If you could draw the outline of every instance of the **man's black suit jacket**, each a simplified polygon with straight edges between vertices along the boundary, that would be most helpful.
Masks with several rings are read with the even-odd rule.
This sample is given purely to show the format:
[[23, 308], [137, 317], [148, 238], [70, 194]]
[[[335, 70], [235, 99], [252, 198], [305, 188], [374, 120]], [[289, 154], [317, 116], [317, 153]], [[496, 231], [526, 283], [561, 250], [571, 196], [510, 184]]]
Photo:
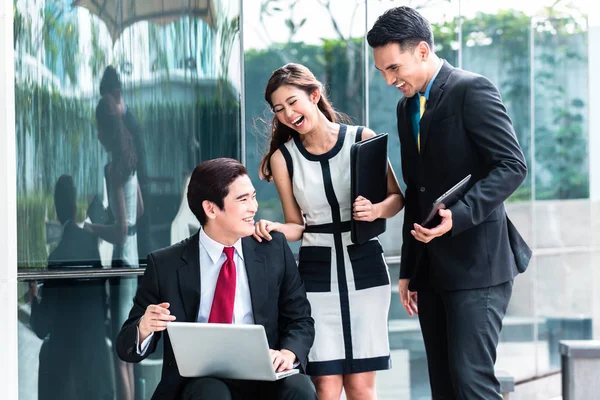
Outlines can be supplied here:
[[[271, 241], [258, 242], [251, 237], [242, 238], [242, 247], [249, 285], [255, 323], [264, 326], [270, 349], [290, 349], [298, 358], [301, 368], [305, 369], [308, 353], [314, 341], [314, 321], [311, 317], [311, 309], [293, 256], [283, 234], [274, 232]], [[117, 351], [120, 358], [127, 362], [138, 362], [155, 351], [162, 333], [155, 333], [144, 356], [138, 355], [136, 348], [137, 326], [148, 305], [169, 302], [171, 314], [176, 316], [177, 321], [195, 323], [200, 305], [200, 294], [199, 235], [197, 234], [179, 243], [149, 254], [145, 273], [134, 300], [134, 305], [117, 338]], [[168, 400], [178, 398], [186, 380], [179, 375], [168, 333], [164, 330], [164, 354], [161, 380], [153, 395], [152, 400]]]
[[[445, 290], [472, 289], [496, 285], [510, 280], [526, 268], [531, 252], [508, 218], [503, 203], [523, 182], [527, 173], [527, 166], [511, 122], [496, 87], [485, 77], [456, 68], [444, 61], [432, 85], [426, 109], [420, 121], [420, 152], [418, 152], [411, 121], [412, 99], [402, 98], [397, 105], [398, 130], [400, 139], [403, 177], [407, 187], [405, 193], [405, 209], [400, 278], [410, 278], [410, 290], [418, 290], [427, 279]], [[463, 198], [451, 207], [453, 222], [452, 230], [426, 244], [417, 241], [410, 233], [414, 223], [422, 223], [435, 199], [469, 174], [473, 175]]]

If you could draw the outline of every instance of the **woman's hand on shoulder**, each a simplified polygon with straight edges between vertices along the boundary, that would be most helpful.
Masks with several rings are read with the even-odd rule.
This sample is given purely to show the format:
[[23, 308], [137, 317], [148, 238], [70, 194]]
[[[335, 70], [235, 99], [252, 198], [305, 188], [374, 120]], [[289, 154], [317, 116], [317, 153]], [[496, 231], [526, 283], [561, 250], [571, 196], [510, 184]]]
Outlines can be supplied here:
[[253, 235], [258, 242], [262, 242], [262, 239], [266, 239], [269, 242], [272, 238], [269, 232], [276, 231], [280, 231], [281, 223], [269, 221], [270, 220], [260, 219], [255, 225], [255, 232]]

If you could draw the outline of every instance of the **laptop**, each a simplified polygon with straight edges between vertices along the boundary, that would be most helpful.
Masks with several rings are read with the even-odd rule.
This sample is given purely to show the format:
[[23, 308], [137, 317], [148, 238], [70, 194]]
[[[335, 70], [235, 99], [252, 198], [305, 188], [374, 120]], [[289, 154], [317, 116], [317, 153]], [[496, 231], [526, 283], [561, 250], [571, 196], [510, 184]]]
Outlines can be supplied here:
[[211, 377], [242, 380], [275, 381], [299, 373], [299, 369], [293, 369], [276, 373], [272, 364], [268, 343], [263, 325], [220, 324], [210, 323], [176, 322], [168, 322], [167, 329], [180, 375], [184, 377]]

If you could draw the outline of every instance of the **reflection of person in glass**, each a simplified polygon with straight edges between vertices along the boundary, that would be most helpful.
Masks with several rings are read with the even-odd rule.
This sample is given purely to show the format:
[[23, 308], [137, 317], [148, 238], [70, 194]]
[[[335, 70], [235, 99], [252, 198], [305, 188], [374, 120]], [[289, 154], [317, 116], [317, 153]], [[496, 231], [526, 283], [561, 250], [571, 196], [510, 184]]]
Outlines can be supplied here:
[[[402, 303], [410, 315], [418, 313], [427, 356], [430, 381], [433, 398], [484, 399], [503, 399], [494, 369], [497, 347], [503, 319], [512, 293], [513, 278], [526, 267], [530, 251], [508, 218], [503, 203], [520, 186], [527, 174], [525, 159], [497, 88], [485, 77], [453, 67], [435, 54], [433, 34], [429, 22], [417, 11], [409, 7], [396, 7], [379, 17], [366, 37], [373, 50], [374, 64], [388, 84], [396, 86], [404, 95], [397, 105], [397, 114], [403, 175], [407, 187], [399, 286]], [[440, 211], [437, 225], [429, 228], [421, 225], [435, 199], [469, 174], [473, 175], [467, 191], [457, 202]]]
[[[146, 154], [143, 139], [141, 126], [133, 110], [125, 101], [122, 95], [122, 87], [119, 75], [113, 66], [107, 66], [101, 79], [100, 86], [100, 95], [103, 96], [107, 94], [112, 96], [116, 103], [126, 129], [132, 136], [136, 156], [137, 160], [136, 165], [136, 172], [141, 191], [144, 198], [148, 195], [148, 185], [146, 159]], [[150, 251], [149, 239], [148, 214], [144, 215], [139, 215], [136, 227], [139, 254], [144, 255]]]
[[350, 150], [353, 143], [375, 136], [374, 132], [367, 128], [338, 123], [338, 115], [327, 100], [321, 84], [306, 67], [296, 64], [288, 64], [273, 72], [265, 91], [265, 98], [274, 112], [270, 150], [261, 163], [260, 175], [269, 180], [274, 179], [282, 203], [285, 223], [262, 220], [257, 223], [255, 234], [258, 240], [271, 238], [270, 232], [277, 231], [284, 233], [288, 241], [303, 240], [299, 255], [299, 271], [305, 283], [316, 326], [316, 339], [309, 355], [307, 373], [312, 376], [320, 399], [339, 399], [343, 388], [350, 399], [376, 399], [375, 371], [391, 368], [387, 323], [391, 292], [388, 270], [379, 241], [375, 238], [362, 245], [351, 244], [350, 218], [362, 221], [372, 221], [378, 218], [391, 218], [403, 208], [403, 199], [396, 179], [390, 165], [388, 176], [388, 196], [383, 202], [376, 204], [361, 196], [352, 201], [350, 190]]
[[[110, 161], [105, 168], [106, 185], [110, 208], [114, 217], [114, 223], [109, 225], [101, 224], [85, 224], [86, 229], [113, 245], [112, 267], [136, 267], [138, 263], [138, 253], [136, 231], [136, 219], [143, 214], [143, 201], [137, 178], [137, 159], [132, 136], [123, 123], [117, 103], [111, 95], [104, 95], [96, 107], [96, 119], [99, 140], [110, 156]], [[126, 318], [134, 297], [137, 284], [136, 279], [122, 279], [115, 285], [111, 285], [111, 310], [112, 324], [115, 335]], [[121, 399], [131, 400], [133, 396], [133, 369], [131, 364], [126, 364], [117, 360], [117, 386]]]
[[[254, 216], [257, 210], [256, 192], [244, 166], [234, 159], [219, 158], [206, 161], [197, 166], [191, 176], [187, 194], [190, 208], [203, 227], [199, 232], [179, 243], [149, 254], [146, 270], [129, 317], [119, 334], [116, 344], [119, 357], [130, 362], [139, 362], [155, 351], [163, 334], [164, 359], [161, 380], [152, 396], [153, 400], [210, 400], [243, 399], [301, 400], [316, 399], [316, 394], [308, 378], [303, 374], [296, 374], [274, 382], [250, 381], [204, 377], [192, 379], [180, 377], [166, 326], [167, 321], [234, 324], [260, 324], [264, 326], [275, 371], [279, 372], [297, 367], [304, 370], [308, 352], [314, 338], [314, 322], [310, 315], [310, 305], [292, 253], [283, 235], [274, 233], [272, 242], [257, 243], [251, 236], [254, 231]], [[229, 363], [238, 363], [246, 361], [233, 358]]]
[[[43, 284], [41, 300], [37, 292], [37, 282], [30, 283], [31, 311], [30, 325], [39, 338], [44, 339], [39, 355], [38, 400], [113, 400], [114, 392], [112, 382], [110, 360], [111, 355], [106, 339], [106, 294], [104, 280], [48, 280]], [[67, 265], [100, 267], [100, 258], [96, 238], [76, 225], [76, 189], [71, 176], [63, 175], [57, 181], [54, 194], [56, 213], [59, 221], [63, 227], [63, 235], [56, 249], [51, 252], [48, 259], [49, 269]]]

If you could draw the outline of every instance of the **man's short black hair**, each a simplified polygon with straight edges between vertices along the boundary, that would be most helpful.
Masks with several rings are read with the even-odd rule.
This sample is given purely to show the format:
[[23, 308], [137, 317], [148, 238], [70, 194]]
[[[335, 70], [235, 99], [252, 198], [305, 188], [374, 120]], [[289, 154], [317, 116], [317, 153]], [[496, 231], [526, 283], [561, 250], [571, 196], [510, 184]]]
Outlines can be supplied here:
[[76, 202], [76, 190], [72, 176], [68, 175], [61, 175], [56, 183], [54, 193], [54, 198], [56, 213], [59, 221], [63, 224], [72, 219], [75, 218], [77, 209]]
[[187, 197], [189, 207], [202, 226], [206, 225], [207, 217], [201, 204], [205, 200], [215, 203], [219, 209], [224, 209], [224, 199], [228, 194], [231, 183], [240, 176], [248, 175], [247, 169], [238, 161], [230, 158], [217, 158], [200, 163], [193, 171], [188, 187]]
[[111, 91], [115, 89], [121, 89], [121, 83], [119, 75], [117, 71], [113, 66], [109, 65], [106, 68], [101, 79], [100, 86], [100, 95], [103, 96]]
[[414, 48], [422, 41], [427, 42], [429, 46], [433, 51], [434, 40], [433, 35], [429, 21], [422, 16], [418, 11], [410, 7], [404, 6], [393, 8], [388, 10], [378, 18], [373, 26], [367, 35], [367, 40], [370, 46], [374, 48], [385, 46], [391, 43], [395, 43], [399, 44], [402, 51], [408, 50]]

